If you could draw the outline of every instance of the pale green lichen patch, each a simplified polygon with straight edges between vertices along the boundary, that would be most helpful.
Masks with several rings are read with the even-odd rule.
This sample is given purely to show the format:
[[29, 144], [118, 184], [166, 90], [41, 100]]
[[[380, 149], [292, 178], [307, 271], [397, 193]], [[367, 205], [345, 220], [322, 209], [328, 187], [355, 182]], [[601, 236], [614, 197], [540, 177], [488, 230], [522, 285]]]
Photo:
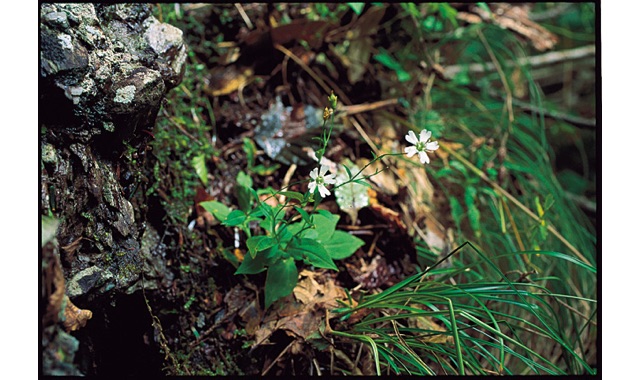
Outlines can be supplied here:
[[73, 50], [73, 47], [71, 41], [71, 36], [67, 34], [62, 33], [58, 35], [58, 40], [61, 46], [65, 49], [69, 50]]
[[42, 159], [43, 162], [48, 163], [52, 163], [54, 164], [58, 161], [55, 148], [50, 144], [44, 143], [42, 147], [41, 155]]
[[114, 99], [115, 102], [122, 103], [130, 103], [134, 98], [136, 89], [135, 85], [129, 85], [116, 90], [116, 95]]
[[115, 131], [115, 127], [114, 123], [109, 121], [105, 121], [104, 123], [103, 121], [103, 127], [106, 131], [110, 132], [114, 132]]

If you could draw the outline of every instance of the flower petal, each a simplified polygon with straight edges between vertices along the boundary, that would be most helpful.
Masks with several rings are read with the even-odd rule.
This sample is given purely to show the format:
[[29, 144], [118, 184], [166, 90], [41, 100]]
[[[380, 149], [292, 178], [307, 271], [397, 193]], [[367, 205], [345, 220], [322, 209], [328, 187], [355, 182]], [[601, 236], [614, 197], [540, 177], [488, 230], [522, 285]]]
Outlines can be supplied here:
[[335, 176], [333, 175], [326, 175], [328, 176], [324, 176], [324, 183], [331, 184], [335, 184], [336, 182]]
[[414, 145], [418, 143], [418, 140], [414, 132], [413, 131], [409, 131], [405, 138], [409, 143], [414, 144]]
[[424, 164], [426, 163], [427, 165], [430, 161], [429, 158], [426, 152], [422, 151], [421, 151], [419, 152], [418, 152], [420, 160], [421, 163]]
[[318, 184], [314, 181], [313, 181], [311, 182], [310, 182], [308, 186], [309, 188], [309, 192], [313, 194], [317, 185]]
[[410, 147], [405, 147], [404, 150], [408, 157], [411, 157], [417, 153], [418, 153], [416, 147], [412, 146]]
[[315, 180], [318, 176], [318, 168], [314, 168], [310, 173], [309, 175], [315, 182]]
[[426, 149], [429, 151], [434, 151], [438, 149], [439, 147], [439, 145], [437, 141], [433, 141], [426, 144]]
[[325, 174], [329, 171], [329, 167], [328, 166], [323, 164], [324, 165], [321, 165], [319, 173], [320, 176], [325, 176]]
[[320, 194], [322, 197], [323, 199], [326, 196], [330, 195], [330, 191], [323, 185], [318, 186], [318, 187]]
[[432, 133], [431, 131], [423, 130], [422, 130], [420, 134], [420, 142], [426, 143], [429, 139], [430, 138]]

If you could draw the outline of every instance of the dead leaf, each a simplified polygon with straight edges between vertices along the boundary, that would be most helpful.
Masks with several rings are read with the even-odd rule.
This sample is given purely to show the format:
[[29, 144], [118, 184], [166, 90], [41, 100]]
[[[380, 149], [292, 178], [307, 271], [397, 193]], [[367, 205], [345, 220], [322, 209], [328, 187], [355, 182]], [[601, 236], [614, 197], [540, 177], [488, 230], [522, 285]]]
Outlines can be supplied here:
[[347, 268], [353, 279], [365, 289], [375, 289], [384, 285], [390, 280], [392, 275], [397, 271], [391, 267], [382, 256], [375, 256], [371, 262], [367, 263], [362, 259], [360, 259], [361, 266], [359, 268], [349, 263], [346, 264]]
[[71, 259], [79, 246], [82, 239], [82, 237], [79, 237], [69, 244], [61, 247], [66, 253], [68, 262], [72, 260]]
[[338, 307], [338, 299], [345, 300], [347, 295], [342, 288], [335, 285], [335, 279], [327, 276], [326, 272], [314, 272], [307, 270], [301, 270], [300, 279], [293, 292], [293, 299], [285, 304], [283, 309], [270, 311], [264, 319], [264, 323], [255, 332], [255, 346], [266, 343], [268, 339], [275, 331], [282, 330], [288, 334], [300, 339], [305, 339], [318, 331], [319, 327], [323, 324], [326, 312]]
[[234, 65], [229, 66], [217, 67], [210, 71], [209, 75], [204, 77], [204, 91], [212, 96], [219, 96], [231, 94], [235, 92], [239, 92], [250, 82], [253, 77], [253, 70], [251, 67], [239, 68]]
[[[445, 328], [438, 324], [434, 318], [423, 316], [409, 316], [408, 319], [408, 323], [410, 327], [423, 330], [434, 331], [434, 332], [430, 334], [421, 335], [417, 338], [424, 342], [440, 344], [449, 343], [453, 343], [453, 337], [449, 334], [446, 335], [447, 330]], [[438, 332], [443, 332], [444, 334], [438, 334]]]
[[350, 83], [354, 84], [360, 81], [366, 71], [368, 65], [370, 65], [370, 59], [374, 46], [374, 42], [370, 35], [375, 34], [378, 30], [380, 21], [385, 13], [386, 7], [371, 7], [367, 12], [359, 17], [353, 26], [346, 34], [346, 39], [350, 41], [348, 49], [344, 58], [343, 62], [347, 63], [348, 71], [348, 79]]
[[[557, 36], [545, 28], [533, 21], [529, 19], [529, 6], [526, 4], [521, 4], [513, 5], [505, 3], [494, 3], [490, 5], [493, 9], [489, 12], [480, 7], [476, 6], [471, 7], [471, 11], [479, 16], [484, 22], [488, 22], [496, 24], [503, 28], [509, 29], [517, 33], [530, 40], [535, 49], [542, 51], [551, 49], [556, 45], [559, 40]], [[471, 14], [464, 12], [458, 12], [457, 18], [472, 23], [476, 23], [480, 21]]]
[[74, 305], [65, 294], [65, 300], [66, 306], [64, 312], [64, 316], [65, 318], [63, 324], [67, 332], [78, 330], [80, 328], [85, 326], [88, 320], [92, 318], [92, 313], [90, 310], [80, 309]]

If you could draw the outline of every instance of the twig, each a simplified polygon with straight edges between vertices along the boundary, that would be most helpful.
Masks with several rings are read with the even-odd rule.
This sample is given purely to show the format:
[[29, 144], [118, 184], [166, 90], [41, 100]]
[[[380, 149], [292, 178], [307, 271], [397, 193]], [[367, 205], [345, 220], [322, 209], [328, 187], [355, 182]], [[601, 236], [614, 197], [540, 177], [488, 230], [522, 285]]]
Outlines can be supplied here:
[[554, 7], [544, 11], [536, 13], [530, 13], [528, 18], [532, 21], [541, 21], [547, 19], [556, 17], [565, 13], [572, 4], [570, 3], [558, 3], [558, 5]]
[[332, 351], [335, 353], [336, 358], [337, 358], [343, 361], [350, 369], [353, 373], [354, 374], [359, 376], [363, 375], [363, 374], [359, 368], [357, 368], [356, 364], [342, 351], [337, 349]]
[[[297, 164], [292, 164], [287, 171], [284, 177], [282, 185], [283, 188], [287, 188], [294, 173], [297, 168]], [[278, 198], [279, 203], [284, 204], [285, 200], [286, 197], [284, 195], [280, 194]]]
[[[556, 119], [562, 120], [574, 125], [577, 127], [585, 127], [592, 128], [596, 126], [596, 120], [568, 114], [563, 112], [553, 110], [549, 110], [532, 105], [517, 99], [513, 99], [513, 104], [527, 111], [537, 113], [543, 116], [547, 116]], [[497, 96], [497, 94], [493, 94], [493, 91], [489, 90], [489, 95], [493, 96]]]
[[[510, 68], [516, 66], [541, 66], [569, 60], [576, 60], [588, 57], [595, 57], [596, 49], [595, 45], [589, 45], [581, 47], [562, 51], [551, 52], [534, 56], [518, 58], [516, 62], [510, 60], [505, 62], [505, 67]], [[460, 72], [465, 71], [472, 73], [481, 73], [495, 70], [496, 66], [491, 62], [484, 63], [462, 64], [447, 66], [444, 70], [443, 74], [445, 78], [451, 80]]]
[[315, 368], [318, 376], [322, 376], [322, 373], [319, 365], [316, 359], [317, 358], [313, 358], [312, 362], [313, 362]]
[[328, 95], [331, 91], [331, 90], [323, 80], [307, 65], [299, 58], [289, 50], [280, 44], [275, 43], [274, 46], [275, 48], [291, 58], [307, 72], [325, 91]]
[[295, 339], [293, 339], [285, 348], [267, 368], [263, 371], [261, 375], [264, 376], [265, 376], [277, 361], [288, 351], [295, 341]]
[[254, 27], [251, 21], [240, 3], [234, 3], [234, 4], [244, 21], [247, 25], [250, 30], [253, 29], [254, 29]]

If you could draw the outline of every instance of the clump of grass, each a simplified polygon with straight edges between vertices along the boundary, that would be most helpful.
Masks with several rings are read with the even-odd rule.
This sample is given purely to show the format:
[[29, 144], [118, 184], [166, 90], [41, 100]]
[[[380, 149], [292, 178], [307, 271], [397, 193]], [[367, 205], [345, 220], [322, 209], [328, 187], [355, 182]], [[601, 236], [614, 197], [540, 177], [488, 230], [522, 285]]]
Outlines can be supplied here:
[[[562, 317], [555, 312], [554, 303], [574, 296], [553, 293], [540, 284], [546, 279], [521, 274], [519, 278], [512, 280], [500, 271], [496, 263], [501, 258], [512, 258], [523, 253], [506, 253], [489, 257], [480, 252], [473, 244], [465, 243], [427, 270], [408, 278], [378, 294], [366, 296], [355, 306], [334, 310], [345, 320], [359, 312], [367, 316], [346, 329], [330, 331], [335, 336], [365, 343], [370, 347], [378, 375], [385, 373], [418, 375], [541, 374], [594, 374], [595, 370], [584, 360], [573, 337], [566, 336]], [[594, 267], [557, 252], [541, 251], [539, 254], [564, 262], [580, 271], [595, 273]], [[467, 245], [477, 259], [462, 266], [438, 268], [439, 264], [461, 252]], [[544, 344], [561, 353], [559, 361], [540, 352], [537, 348]], [[593, 320], [583, 317], [579, 322], [583, 331]], [[576, 296], [582, 302], [595, 304], [595, 300]], [[536, 345], [531, 344], [532, 340], [538, 341]]]

